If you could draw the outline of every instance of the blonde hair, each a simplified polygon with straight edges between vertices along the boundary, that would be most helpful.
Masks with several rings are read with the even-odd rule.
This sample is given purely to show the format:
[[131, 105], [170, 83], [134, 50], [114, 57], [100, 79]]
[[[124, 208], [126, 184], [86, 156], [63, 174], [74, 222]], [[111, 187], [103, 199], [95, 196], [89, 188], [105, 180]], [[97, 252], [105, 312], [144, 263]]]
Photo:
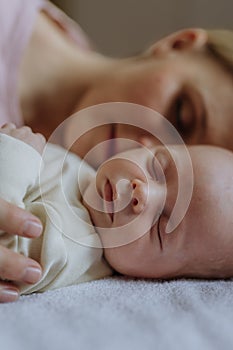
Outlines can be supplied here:
[[233, 74], [233, 31], [229, 30], [207, 30], [208, 38], [206, 45], [207, 50], [222, 64]]

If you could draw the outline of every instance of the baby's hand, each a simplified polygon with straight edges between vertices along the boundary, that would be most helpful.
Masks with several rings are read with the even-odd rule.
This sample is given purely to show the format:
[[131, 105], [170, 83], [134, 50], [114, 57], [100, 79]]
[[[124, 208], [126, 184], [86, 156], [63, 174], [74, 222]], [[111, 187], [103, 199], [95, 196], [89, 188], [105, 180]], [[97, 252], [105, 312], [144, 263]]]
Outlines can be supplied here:
[[26, 126], [25, 126], [18, 128], [12, 123], [10, 123], [3, 125], [0, 129], [0, 133], [5, 134], [20, 140], [26, 143], [31, 146], [37, 151], [41, 154], [42, 154], [46, 141], [45, 137], [42, 134], [33, 132], [30, 127]]

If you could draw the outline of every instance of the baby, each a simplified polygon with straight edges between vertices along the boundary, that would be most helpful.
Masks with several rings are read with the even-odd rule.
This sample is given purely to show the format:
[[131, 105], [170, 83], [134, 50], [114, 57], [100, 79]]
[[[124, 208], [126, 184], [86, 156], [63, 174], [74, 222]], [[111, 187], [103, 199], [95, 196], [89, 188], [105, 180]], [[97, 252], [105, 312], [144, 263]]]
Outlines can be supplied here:
[[1, 233], [0, 244], [26, 255], [36, 260], [42, 265], [43, 275], [40, 281], [32, 286], [21, 284], [20, 289], [22, 294], [51, 289], [104, 277], [112, 274], [114, 270], [130, 276], [152, 278], [196, 277], [219, 278], [233, 276], [233, 221], [232, 217], [233, 185], [233, 156], [231, 152], [216, 147], [200, 146], [189, 147], [194, 173], [194, 184], [192, 198], [185, 216], [171, 234], [166, 233], [167, 224], [176, 200], [178, 189], [178, 177], [174, 159], [177, 160], [184, 175], [187, 171], [183, 148], [179, 146], [173, 147], [172, 155], [165, 147], [158, 146], [149, 150], [143, 147], [122, 153], [111, 158], [101, 165], [96, 173], [91, 167], [76, 156], [55, 145], [47, 144], [42, 152], [45, 142], [40, 135], [35, 134], [28, 128], [17, 129], [11, 124], [0, 129], [0, 196], [30, 211], [41, 219], [44, 227], [43, 236], [34, 240]]
[[[116, 155], [106, 162], [98, 169], [96, 177], [96, 185], [102, 197], [107, 200], [112, 199], [112, 215], [107, 214], [103, 211], [96, 211], [92, 206], [86, 204], [93, 222], [98, 228], [105, 249], [104, 256], [113, 269], [123, 274], [136, 277], [165, 279], [179, 277], [218, 278], [224, 278], [233, 276], [233, 218], [232, 212], [233, 204], [233, 153], [220, 148], [208, 146], [196, 146], [188, 147], [193, 166], [194, 182], [192, 197], [186, 214], [181, 222], [171, 234], [166, 233], [167, 225], [177, 194], [177, 174], [174, 159], [180, 164], [180, 172], [189, 177], [189, 170], [184, 159], [184, 148], [179, 146], [173, 147], [172, 155], [165, 147], [154, 147], [150, 152], [145, 148], [139, 148]], [[93, 187], [95, 182], [92, 182], [84, 194], [84, 201], [88, 203], [95, 202]], [[131, 200], [128, 206], [121, 205], [126, 189], [130, 194]], [[165, 176], [167, 192], [164, 204], [164, 179], [161, 175], [161, 167]], [[117, 209], [123, 207], [122, 211]], [[125, 188], [121, 192], [121, 187]], [[118, 228], [114, 232], [113, 228]], [[105, 228], [104, 232], [101, 228]]]

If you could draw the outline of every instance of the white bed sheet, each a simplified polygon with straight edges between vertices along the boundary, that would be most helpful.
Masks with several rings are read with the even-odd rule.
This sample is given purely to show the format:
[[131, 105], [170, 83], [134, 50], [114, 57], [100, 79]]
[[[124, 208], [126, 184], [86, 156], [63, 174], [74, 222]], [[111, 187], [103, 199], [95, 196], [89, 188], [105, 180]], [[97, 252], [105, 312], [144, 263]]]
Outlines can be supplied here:
[[71, 350], [76, 349], [91, 350], [98, 349], [105, 350], [135, 349], [133, 350], [153, 349], [224, 350], [233, 348], [233, 281], [214, 281], [184, 280], [164, 282], [139, 280], [121, 277], [113, 277], [43, 293], [21, 297], [17, 303], [0, 305], [0, 350], [12, 350], [56, 350], [64, 349]]

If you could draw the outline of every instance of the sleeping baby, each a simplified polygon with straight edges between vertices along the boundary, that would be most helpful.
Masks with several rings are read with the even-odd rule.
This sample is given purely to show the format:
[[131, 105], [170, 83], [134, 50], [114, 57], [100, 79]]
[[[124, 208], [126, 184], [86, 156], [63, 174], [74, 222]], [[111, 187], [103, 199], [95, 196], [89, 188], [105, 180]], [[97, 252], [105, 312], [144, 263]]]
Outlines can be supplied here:
[[[97, 172], [95, 181], [91, 183], [84, 194], [84, 201], [94, 224], [98, 229], [104, 248], [104, 256], [113, 269], [122, 274], [145, 278], [159, 278], [163, 279], [183, 277], [210, 278], [224, 278], [233, 276], [233, 217], [232, 213], [233, 203], [233, 153], [227, 150], [209, 146], [192, 146], [188, 148], [192, 163], [194, 179], [191, 200], [183, 219], [171, 233], [167, 233], [167, 226], [176, 200], [178, 189], [178, 180], [176, 164], [179, 164], [179, 171], [183, 173], [183, 178], [190, 176], [185, 157], [184, 147], [175, 146], [169, 151], [164, 147], [159, 146], [151, 149], [139, 148], [116, 155], [101, 165]], [[111, 201], [110, 213], [106, 214], [106, 210], [99, 211], [87, 203], [93, 203], [97, 200], [93, 194], [93, 186], [97, 187], [101, 197]], [[125, 207], [124, 202], [129, 204]]]
[[42, 222], [44, 228], [42, 236], [36, 239], [13, 236], [3, 232], [0, 235], [0, 244], [36, 260], [41, 264], [43, 271], [42, 279], [34, 285], [20, 284], [21, 294], [47, 290], [109, 276], [115, 272], [136, 277], [168, 279], [178, 277], [224, 278], [233, 275], [233, 241], [232, 230], [233, 226], [232, 213], [233, 187], [233, 156], [231, 152], [216, 147], [196, 146], [188, 148], [193, 167], [194, 179], [192, 196], [184, 217], [170, 234], [165, 231], [178, 195], [178, 177], [176, 163], [179, 162], [179, 170], [185, 175], [189, 176], [183, 147], [175, 145], [170, 153], [166, 147], [159, 146], [149, 149], [142, 147], [119, 154], [104, 162], [96, 172], [85, 162], [75, 155], [56, 145], [48, 144], [39, 136], [26, 127], [17, 129], [11, 124], [0, 129], [0, 197], [14, 203], [38, 216]]

